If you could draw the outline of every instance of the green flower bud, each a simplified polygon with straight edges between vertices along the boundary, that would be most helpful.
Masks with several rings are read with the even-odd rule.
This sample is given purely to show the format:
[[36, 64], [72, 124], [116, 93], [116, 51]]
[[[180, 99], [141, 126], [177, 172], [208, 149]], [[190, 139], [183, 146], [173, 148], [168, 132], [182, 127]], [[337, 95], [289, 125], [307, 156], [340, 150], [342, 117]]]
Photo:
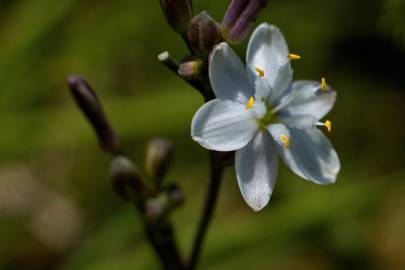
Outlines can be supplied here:
[[177, 207], [182, 205], [184, 203], [185, 197], [183, 192], [177, 184], [172, 184], [168, 186], [166, 191], [169, 201], [170, 208], [173, 209]]
[[144, 195], [144, 185], [141, 179], [140, 174], [136, 166], [127, 158], [123, 156], [115, 156], [111, 163], [110, 173], [112, 180], [113, 187], [116, 192], [123, 200], [130, 201], [138, 201], [143, 199]]
[[214, 46], [220, 43], [222, 39], [218, 23], [208, 15], [210, 14], [204, 11], [199, 14], [193, 17], [188, 27], [187, 34], [187, 39], [191, 48], [192, 48], [195, 54], [202, 56], [208, 56]]
[[183, 34], [187, 31], [187, 27], [190, 20], [193, 14], [192, 1], [190, 0], [160, 0], [160, 4], [164, 15], [168, 23], [174, 31], [178, 33]]
[[172, 161], [173, 153], [173, 144], [167, 139], [161, 138], [157, 138], [150, 141], [147, 148], [146, 157], [146, 167], [147, 173], [157, 181], [157, 186], [160, 186], [162, 180], [166, 175], [170, 167]]
[[146, 222], [151, 223], [155, 223], [160, 220], [166, 216], [169, 210], [168, 207], [168, 201], [166, 196], [162, 195], [157, 197], [148, 199], [145, 204], [144, 215]]
[[153, 223], [162, 218], [166, 217], [168, 213], [173, 211], [183, 204], [184, 200], [184, 194], [180, 188], [175, 184], [170, 184], [166, 190], [155, 197], [148, 199], [145, 204], [145, 217], [147, 221]]

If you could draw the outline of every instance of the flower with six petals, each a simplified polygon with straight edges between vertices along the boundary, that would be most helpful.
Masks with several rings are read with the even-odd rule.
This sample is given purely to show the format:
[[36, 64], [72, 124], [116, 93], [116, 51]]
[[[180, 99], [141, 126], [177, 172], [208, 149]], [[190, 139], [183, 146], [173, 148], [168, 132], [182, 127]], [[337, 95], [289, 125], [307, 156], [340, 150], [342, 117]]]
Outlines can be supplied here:
[[327, 184], [334, 183], [340, 168], [340, 161], [330, 142], [317, 126], [323, 126], [330, 131], [331, 121], [319, 122], [332, 108], [336, 99], [336, 94], [326, 83], [323, 78], [321, 82], [309, 81], [292, 81], [293, 75], [290, 60], [301, 58], [297, 55], [289, 54], [288, 46], [282, 34], [276, 26], [263, 24], [257, 27], [250, 39], [246, 57], [246, 67], [227, 43], [222, 43], [216, 46], [211, 54], [209, 62], [209, 74], [210, 82], [216, 98], [204, 104], [197, 112], [192, 121], [192, 138], [207, 149], [218, 151], [235, 151], [235, 165], [237, 180], [243, 197], [249, 206], [256, 211], [261, 210], [269, 201], [274, 188], [278, 172], [278, 155], [296, 175], [318, 184]]

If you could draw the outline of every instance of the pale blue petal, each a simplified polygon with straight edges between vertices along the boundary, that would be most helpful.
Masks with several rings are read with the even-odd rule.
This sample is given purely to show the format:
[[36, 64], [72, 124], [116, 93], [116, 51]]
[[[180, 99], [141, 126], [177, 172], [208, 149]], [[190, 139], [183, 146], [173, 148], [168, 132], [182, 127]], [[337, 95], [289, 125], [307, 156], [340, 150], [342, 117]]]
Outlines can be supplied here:
[[282, 138], [284, 135], [288, 140], [290, 137], [290, 132], [288, 128], [283, 124], [279, 123], [275, 124], [272, 124], [267, 127], [267, 129], [273, 138], [273, 139], [277, 144], [278, 145], [284, 147], [285, 145], [285, 143]]
[[280, 67], [278, 71], [277, 76], [272, 87], [272, 91], [270, 92], [269, 99], [272, 103], [276, 103], [280, 98], [290, 93], [290, 88], [293, 78], [293, 72], [291, 68], [290, 62], [289, 61]]
[[288, 127], [296, 128], [301, 129], [311, 128], [315, 126], [318, 121], [317, 120], [314, 116], [310, 115], [297, 115], [295, 116], [286, 116], [288, 117], [279, 116], [278, 119], [279, 121]]
[[276, 148], [269, 134], [265, 131], [261, 131], [256, 136], [248, 145], [236, 152], [235, 157], [235, 166], [238, 183], [243, 197], [248, 205], [255, 211], [258, 211], [268, 204], [276, 181], [278, 170], [278, 160]]
[[263, 102], [268, 101], [268, 98], [272, 89], [270, 85], [266, 79], [262, 77], [257, 77], [255, 83], [255, 96], [257, 100], [262, 100]]
[[241, 148], [247, 145], [253, 138], [256, 134], [259, 128], [257, 122], [254, 118], [254, 111], [251, 109], [246, 109], [245, 105], [226, 100], [215, 99], [204, 104], [198, 111], [193, 118], [191, 132], [192, 138], [206, 148], [211, 150], [222, 151], [233, 151]]
[[312, 81], [295, 81], [292, 85], [292, 95], [295, 95], [294, 99], [290, 102], [285, 107], [281, 109], [279, 113], [282, 115], [299, 115], [308, 114], [313, 116], [318, 120], [324, 117], [332, 108], [336, 100], [336, 92], [329, 88], [326, 90], [320, 90], [320, 82]]
[[264, 72], [264, 76], [269, 82], [271, 86], [273, 86], [278, 75], [280, 68], [289, 62], [288, 55], [288, 47], [283, 35], [276, 26], [263, 23], [256, 28], [249, 41], [247, 52], [247, 60], [246, 58], [248, 77], [251, 84], [253, 86], [258, 75], [255, 68], [261, 68]]
[[222, 99], [230, 100], [244, 104], [246, 104], [250, 97], [255, 95], [253, 87], [248, 83], [246, 71], [244, 66], [240, 59], [233, 50], [227, 43], [221, 43], [212, 50], [209, 62], [209, 76], [211, 85], [217, 98]]
[[330, 142], [322, 132], [316, 128], [302, 129], [298, 129], [290, 128], [290, 134], [289, 147], [277, 146], [281, 157], [285, 163], [294, 173], [303, 178], [318, 184], [330, 184], [335, 182], [338, 173], [340, 169], [340, 162], [336, 152]]

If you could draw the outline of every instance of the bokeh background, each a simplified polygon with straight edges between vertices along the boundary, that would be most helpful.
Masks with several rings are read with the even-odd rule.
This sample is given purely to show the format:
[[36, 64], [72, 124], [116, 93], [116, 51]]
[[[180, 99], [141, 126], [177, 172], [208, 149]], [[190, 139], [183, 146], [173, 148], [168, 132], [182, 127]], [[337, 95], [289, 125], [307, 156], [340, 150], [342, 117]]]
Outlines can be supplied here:
[[[203, 102], [199, 94], [161, 65], [155, 57], [166, 49], [178, 60], [187, 52], [180, 37], [171, 31], [162, 17], [158, 1], [106, 0], [0, 0], [0, 270], [29, 269], [89, 270], [126, 269], [159, 269], [158, 261], [143, 237], [139, 220], [131, 207], [118, 199], [112, 191], [108, 172], [110, 156], [100, 151], [93, 133], [71, 99], [64, 78], [73, 73], [84, 75], [95, 88], [117, 130], [125, 143], [128, 152], [143, 169], [145, 146], [148, 140], [156, 135], [169, 137], [176, 145], [176, 158], [168, 179], [179, 183], [185, 190], [187, 202], [173, 217], [183, 254], [188, 252], [203, 198], [207, 173], [207, 153], [190, 138], [190, 122], [194, 113]], [[258, 213], [252, 212], [242, 200], [232, 168], [227, 170], [214, 220], [203, 252], [200, 269], [405, 269], [405, 86], [403, 81], [405, 73], [405, 0], [288, 0], [272, 0], [257, 22], [266, 21], [278, 25], [285, 34], [292, 52], [300, 54], [304, 59], [294, 62], [295, 79], [318, 79], [325, 76], [338, 93], [338, 102], [329, 117], [334, 123], [334, 130], [329, 135], [342, 160], [342, 169], [336, 184], [331, 186], [318, 186], [302, 180], [282, 166], [273, 198], [267, 208]], [[224, 0], [194, 0], [195, 12], [206, 10], [220, 22], [228, 2]], [[243, 58], [246, 43], [236, 48]]]

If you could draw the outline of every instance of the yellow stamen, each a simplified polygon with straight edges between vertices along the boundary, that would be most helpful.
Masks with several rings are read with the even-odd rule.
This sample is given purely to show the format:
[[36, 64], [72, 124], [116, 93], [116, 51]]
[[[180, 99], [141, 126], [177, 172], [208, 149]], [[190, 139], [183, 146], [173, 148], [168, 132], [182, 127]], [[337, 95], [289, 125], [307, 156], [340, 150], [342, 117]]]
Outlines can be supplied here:
[[286, 135], [282, 135], [281, 138], [280, 138], [283, 143], [285, 148], [288, 148], [289, 146], [289, 139]]
[[327, 86], [328, 88], [326, 81], [326, 79], [324, 78], [322, 78], [321, 85], [321, 89], [323, 90], [327, 90]]
[[247, 104], [246, 105], [246, 109], [249, 109], [253, 107], [255, 100], [253, 96], [251, 97], [250, 98]]
[[255, 69], [258, 74], [260, 77], [264, 77], [265, 74], [263, 70], [257, 67]]
[[290, 60], [300, 60], [301, 58], [301, 56], [296, 54], [289, 54], [288, 57]]
[[331, 132], [332, 128], [332, 122], [330, 120], [326, 120], [325, 123], [324, 122], [326, 129], [327, 127], [328, 132]]

